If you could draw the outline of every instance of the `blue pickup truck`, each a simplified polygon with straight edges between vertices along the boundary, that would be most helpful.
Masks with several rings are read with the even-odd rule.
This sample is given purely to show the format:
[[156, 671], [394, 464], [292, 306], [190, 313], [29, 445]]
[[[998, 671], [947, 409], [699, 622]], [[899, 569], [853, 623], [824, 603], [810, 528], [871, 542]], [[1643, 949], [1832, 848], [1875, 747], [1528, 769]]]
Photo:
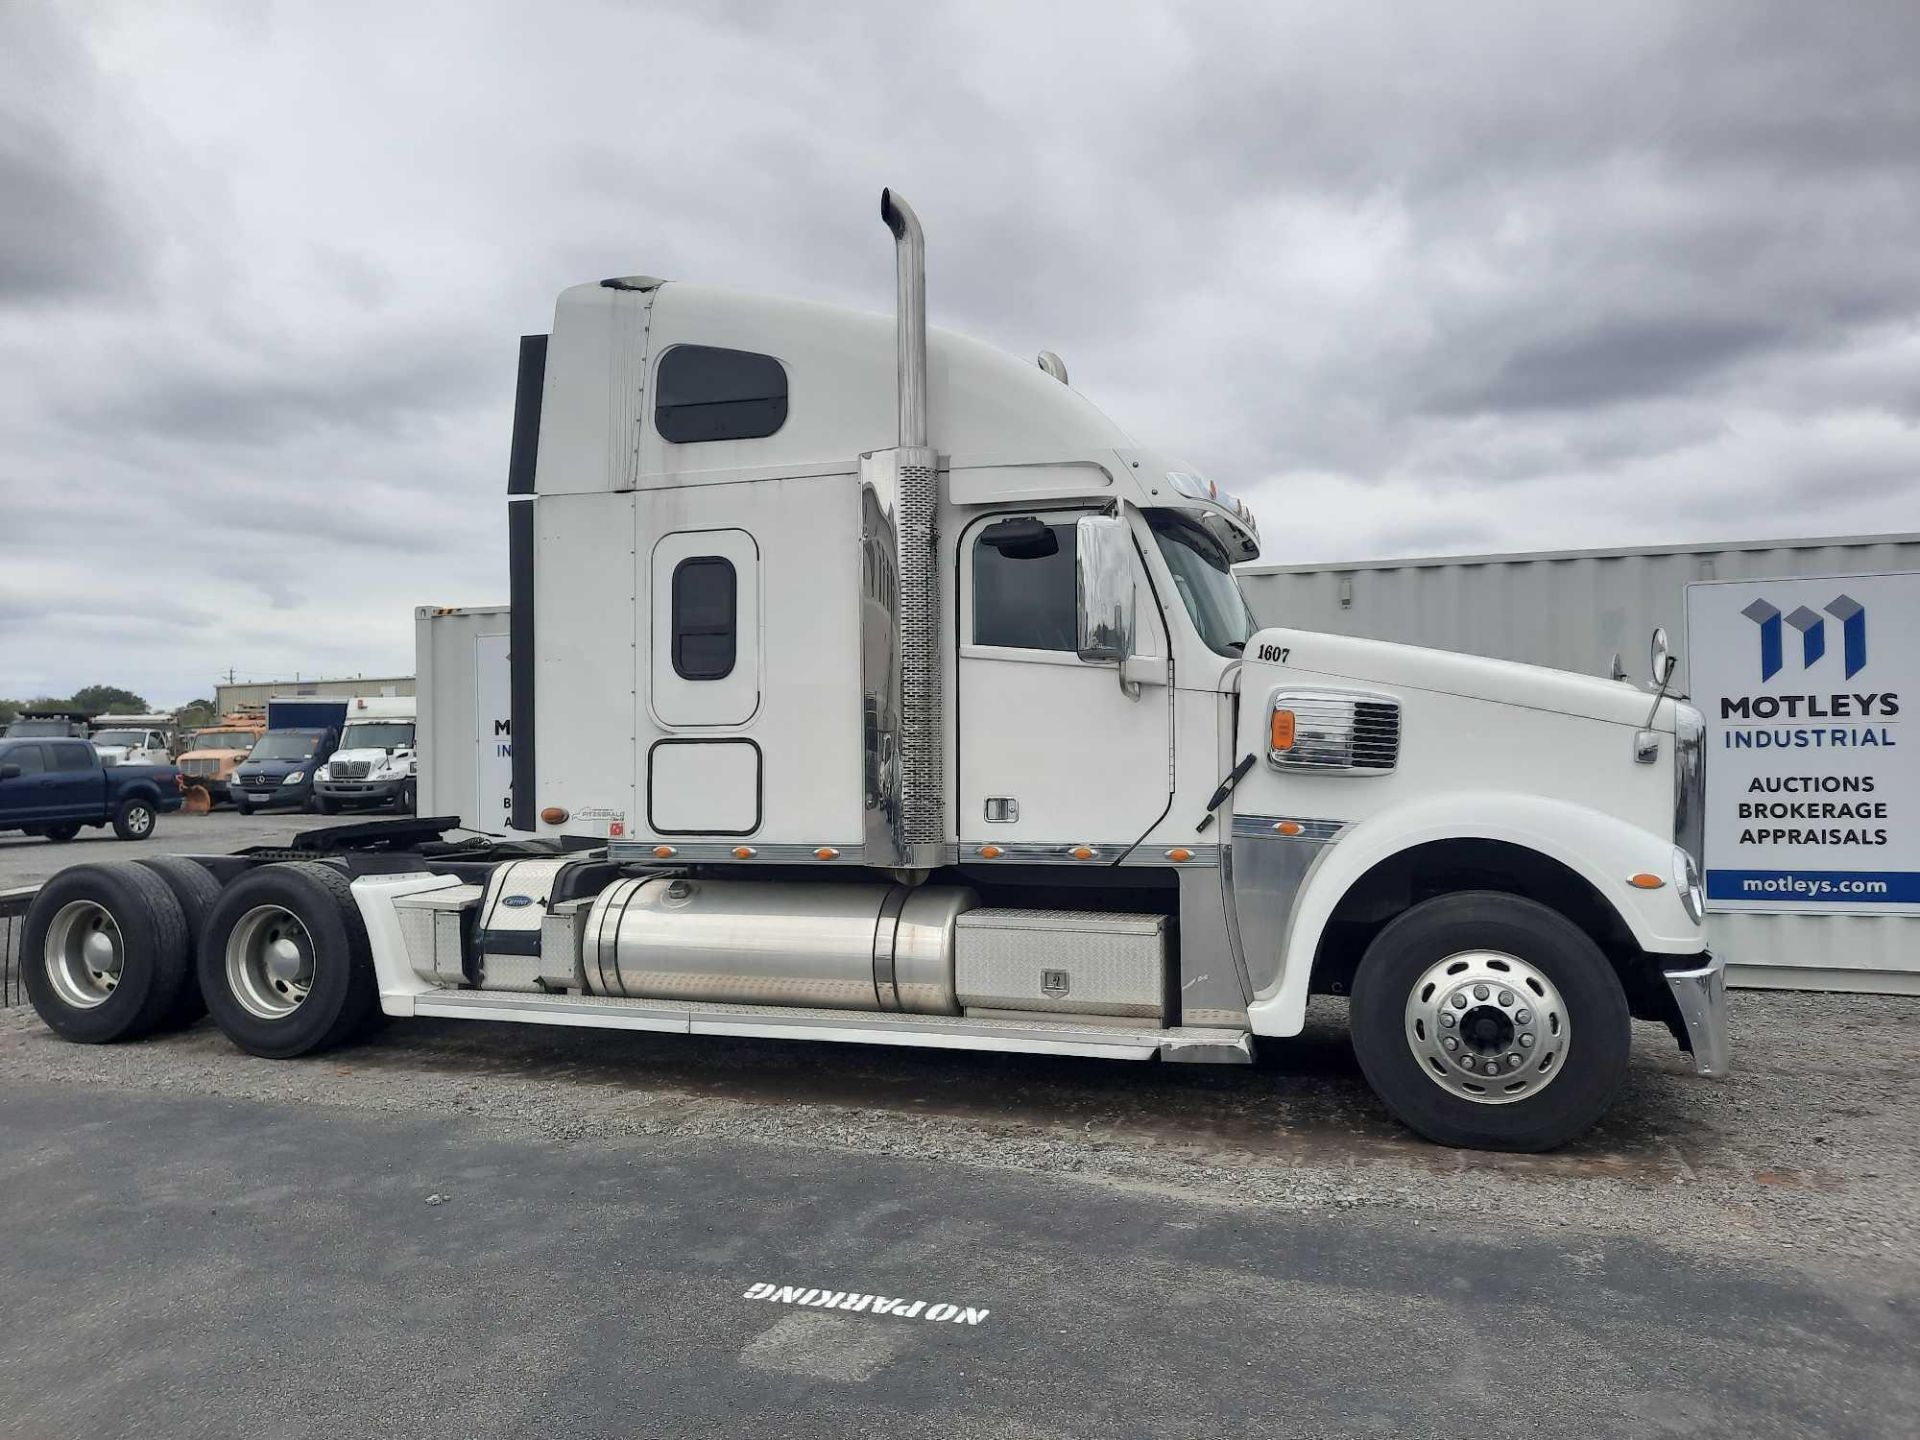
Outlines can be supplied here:
[[183, 802], [179, 773], [173, 765], [105, 765], [87, 740], [55, 737], [0, 738], [0, 831], [19, 830], [58, 842], [71, 841], [83, 827], [99, 827], [110, 823], [121, 840], [145, 840], [153, 834], [159, 814], [178, 810]]

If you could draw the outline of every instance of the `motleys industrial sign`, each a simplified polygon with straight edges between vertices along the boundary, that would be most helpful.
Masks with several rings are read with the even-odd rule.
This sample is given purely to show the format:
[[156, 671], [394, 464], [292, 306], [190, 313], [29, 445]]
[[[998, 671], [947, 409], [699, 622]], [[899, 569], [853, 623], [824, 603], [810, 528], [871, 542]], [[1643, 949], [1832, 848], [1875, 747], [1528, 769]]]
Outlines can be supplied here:
[[1709, 908], [1920, 914], [1920, 730], [1909, 733], [1904, 707], [1920, 703], [1920, 573], [1695, 583], [1687, 587], [1687, 654], [1693, 701], [1706, 720], [1705, 881]]

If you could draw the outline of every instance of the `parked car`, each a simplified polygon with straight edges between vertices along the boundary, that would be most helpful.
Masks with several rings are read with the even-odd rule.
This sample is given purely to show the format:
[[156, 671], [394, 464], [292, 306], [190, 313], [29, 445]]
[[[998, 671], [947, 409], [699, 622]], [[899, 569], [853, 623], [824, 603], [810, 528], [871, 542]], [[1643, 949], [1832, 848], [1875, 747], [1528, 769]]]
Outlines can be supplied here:
[[4, 739], [39, 737], [87, 738], [90, 732], [90, 717], [82, 711], [29, 711], [23, 712], [6, 727]]
[[416, 701], [414, 697], [375, 697], [357, 697], [350, 704], [338, 748], [316, 772], [314, 783], [317, 807], [322, 813], [333, 814], [348, 806], [389, 806], [401, 814], [414, 812], [417, 780], [416, 741]]
[[232, 776], [265, 732], [265, 718], [256, 711], [231, 713], [217, 726], [201, 730], [192, 735], [178, 762], [186, 784], [206, 789], [210, 801], [217, 803], [228, 798]]
[[143, 840], [152, 836], [159, 814], [178, 810], [182, 804], [180, 773], [173, 765], [104, 765], [91, 743], [76, 738], [14, 739], [0, 740], [0, 830], [19, 830], [58, 842], [71, 841], [83, 827], [100, 827], [110, 823], [121, 840]]
[[168, 734], [161, 729], [115, 724], [94, 731], [90, 738], [103, 763], [109, 765], [129, 764], [148, 765], [172, 763]]
[[260, 738], [242, 764], [236, 768], [229, 792], [236, 808], [243, 815], [260, 808], [283, 805], [309, 809], [313, 800], [313, 778], [315, 770], [334, 752], [339, 734], [334, 728], [315, 729], [301, 728], [270, 730]]

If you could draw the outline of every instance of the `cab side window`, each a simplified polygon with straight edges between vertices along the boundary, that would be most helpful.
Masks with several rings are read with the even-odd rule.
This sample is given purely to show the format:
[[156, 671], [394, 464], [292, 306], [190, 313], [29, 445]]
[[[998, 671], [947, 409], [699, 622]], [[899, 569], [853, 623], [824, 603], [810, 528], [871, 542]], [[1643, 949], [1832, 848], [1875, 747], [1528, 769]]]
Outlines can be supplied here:
[[782, 429], [788, 414], [788, 384], [785, 369], [773, 356], [731, 349], [683, 344], [669, 349], [660, 361], [656, 379], [656, 428], [667, 442], [681, 443], [762, 438]]
[[687, 681], [721, 680], [733, 671], [737, 650], [737, 575], [731, 560], [720, 556], [699, 556], [683, 559], [674, 567], [671, 584], [671, 659], [676, 674]]
[[91, 746], [84, 742], [57, 742], [50, 746], [53, 752], [53, 770], [64, 772], [80, 772], [95, 769], [96, 762]]
[[19, 766], [23, 776], [42, 774], [46, 768], [40, 744], [20, 743], [0, 749], [0, 764], [10, 764]]
[[1075, 527], [1070, 523], [1044, 523], [1030, 518], [991, 523], [980, 534], [972, 549], [972, 643], [984, 646], [1072, 652], [1077, 650], [1077, 592], [1075, 576]]

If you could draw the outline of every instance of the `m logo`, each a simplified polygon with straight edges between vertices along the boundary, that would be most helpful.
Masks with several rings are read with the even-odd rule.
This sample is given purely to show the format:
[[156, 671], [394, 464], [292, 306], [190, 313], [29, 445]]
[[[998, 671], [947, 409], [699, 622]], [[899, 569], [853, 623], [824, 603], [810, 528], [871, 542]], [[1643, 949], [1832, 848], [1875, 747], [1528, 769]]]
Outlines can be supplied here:
[[[1745, 607], [1740, 613], [1756, 623], [1760, 628], [1761, 678], [1765, 683], [1783, 668], [1783, 620], [1801, 633], [1803, 669], [1812, 667], [1827, 650], [1822, 616], [1804, 605], [1784, 617], [1778, 608], [1762, 598]], [[1826, 613], [1841, 623], [1845, 678], [1850, 679], [1866, 664], [1866, 609], [1860, 603], [1842, 593], [1824, 607]]]

